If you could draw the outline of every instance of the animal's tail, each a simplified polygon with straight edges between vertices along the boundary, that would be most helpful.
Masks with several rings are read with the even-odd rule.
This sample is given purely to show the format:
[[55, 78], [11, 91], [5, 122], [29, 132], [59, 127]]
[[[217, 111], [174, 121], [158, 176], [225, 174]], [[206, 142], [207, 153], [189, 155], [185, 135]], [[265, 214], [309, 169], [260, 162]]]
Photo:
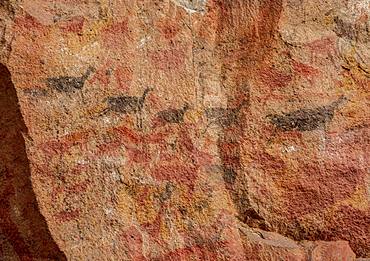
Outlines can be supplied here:
[[341, 95], [336, 101], [332, 102], [329, 106], [329, 108], [334, 110], [339, 108], [344, 105], [348, 100], [349, 102], [349, 99], [343, 95]]

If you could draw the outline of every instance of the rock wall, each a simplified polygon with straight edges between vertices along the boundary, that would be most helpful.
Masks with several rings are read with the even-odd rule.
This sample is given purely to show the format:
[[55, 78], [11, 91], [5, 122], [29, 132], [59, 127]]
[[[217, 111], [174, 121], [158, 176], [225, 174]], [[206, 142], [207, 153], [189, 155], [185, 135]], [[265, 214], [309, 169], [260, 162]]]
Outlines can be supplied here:
[[0, 256], [5, 260], [346, 260], [370, 256], [370, 212], [369, 141], [369, 16], [370, 4], [368, 0], [329, 1], [287, 0], [136, 0], [5, 0], [0, 3], [0, 107], [1, 113], [0, 188], [2, 208], [0, 226]]

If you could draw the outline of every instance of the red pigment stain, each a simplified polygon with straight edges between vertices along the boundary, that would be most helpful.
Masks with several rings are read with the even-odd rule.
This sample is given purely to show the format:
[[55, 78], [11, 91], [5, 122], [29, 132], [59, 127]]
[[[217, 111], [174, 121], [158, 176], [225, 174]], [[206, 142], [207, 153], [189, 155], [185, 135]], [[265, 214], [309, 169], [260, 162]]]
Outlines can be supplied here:
[[78, 176], [83, 172], [87, 172], [85, 171], [89, 170], [90, 166], [87, 164], [78, 164], [74, 166], [75, 167], [71, 169], [70, 174], [74, 176]]
[[[340, 206], [337, 211], [333, 221], [329, 225], [322, 235], [324, 236], [323, 240], [345, 240], [349, 241], [351, 247], [356, 250], [358, 255], [364, 256], [368, 253], [369, 247], [370, 234], [368, 233], [370, 221], [370, 207], [365, 210], [360, 210], [350, 206]], [[341, 224], [340, 231], [338, 229], [338, 224]], [[353, 236], [356, 235], [356, 238]]]
[[306, 46], [313, 56], [316, 56], [321, 55], [326, 56], [329, 54], [336, 54], [336, 52], [335, 41], [333, 37], [327, 37], [325, 38], [316, 40], [306, 44]]
[[129, 32], [128, 21], [126, 20], [127, 21], [122, 21], [114, 23], [109, 26], [103, 30], [102, 37], [104, 44], [104, 45], [107, 49], [111, 49], [115, 50], [118, 49], [122, 49], [123, 45], [127, 42], [126, 41], [129, 37]]
[[32, 169], [34, 169], [34, 173], [39, 177], [47, 178], [50, 179], [50, 178], [54, 178], [53, 172], [50, 169], [48, 164], [41, 164], [39, 163], [37, 164], [33, 162], [32, 165]]
[[183, 184], [188, 187], [191, 191], [193, 191], [195, 186], [195, 182], [198, 175], [197, 172], [197, 168], [191, 165], [180, 164], [173, 163], [175, 164], [167, 165], [163, 165], [157, 166], [151, 171], [151, 175], [157, 180], [162, 181], [174, 181], [180, 183], [178, 184]]
[[163, 143], [165, 137], [169, 135], [164, 132], [162, 134], [161, 132], [157, 133], [147, 134], [143, 134], [141, 135], [136, 133], [132, 130], [124, 126], [120, 126], [112, 129], [113, 133], [118, 135], [126, 141], [133, 144], [146, 144], [144, 143], [153, 144]]
[[155, 68], [160, 70], [167, 71], [167, 72], [177, 70], [184, 66], [185, 62], [185, 54], [183, 50], [181, 49], [169, 49], [167, 50], [163, 50], [155, 51], [150, 53], [149, 56]]
[[141, 224], [146, 230], [147, 233], [157, 241], [159, 241], [161, 228], [162, 218], [164, 214], [163, 207], [159, 210], [159, 211], [154, 221], [150, 223]]
[[119, 66], [115, 69], [114, 75], [116, 80], [118, 84], [119, 89], [124, 90], [128, 90], [132, 82], [133, 78], [133, 72], [129, 67], [125, 67]]
[[329, 50], [332, 50], [334, 42], [332, 38], [328, 37], [327, 38], [323, 38], [321, 39], [315, 40], [305, 45], [311, 50], [311, 51], [319, 53], [324, 54], [328, 53]]
[[81, 34], [83, 30], [83, 28], [85, 21], [84, 17], [78, 16], [73, 17], [67, 21], [63, 21], [58, 24], [59, 28], [65, 33], [72, 33]]
[[151, 144], [162, 144], [165, 140], [166, 136], [170, 135], [169, 134], [164, 132], [157, 132], [159, 133], [154, 133], [146, 135], [144, 141], [145, 142]]
[[[329, 133], [329, 137], [330, 139], [327, 145], [326, 150], [332, 154], [334, 154], [338, 157], [346, 160], [347, 164], [361, 166], [361, 159], [358, 157], [359, 153], [366, 152], [370, 143], [370, 134], [368, 130], [370, 124], [365, 124], [353, 127], [353, 129], [349, 129], [343, 132], [335, 133]], [[329, 160], [334, 159], [331, 155]], [[353, 154], [354, 158], [351, 157]]]
[[213, 161], [213, 157], [208, 153], [202, 151], [195, 147], [190, 136], [189, 135], [186, 130], [181, 130], [179, 133], [179, 143], [181, 150], [182, 148], [182, 153], [183, 153], [194, 161], [195, 166], [198, 168], [202, 166], [210, 165]]
[[78, 210], [75, 210], [71, 211], [62, 211], [54, 215], [55, 219], [59, 222], [67, 222], [75, 220], [80, 216], [80, 211]]
[[141, 137], [133, 131], [130, 129], [124, 126], [121, 126], [113, 128], [112, 132], [116, 134], [117, 134], [123, 138], [127, 139], [126, 140], [136, 144], [139, 143]]
[[262, 70], [260, 74], [260, 77], [263, 83], [270, 87], [274, 89], [278, 89], [287, 86], [292, 80], [292, 76], [289, 74], [284, 73], [274, 68], [267, 68], [263, 70]]
[[42, 24], [38, 22], [35, 18], [27, 14], [25, 16], [16, 18], [15, 20], [15, 24], [21, 29], [27, 31], [31, 30], [40, 31], [44, 29], [45, 29], [42, 25]]
[[89, 181], [85, 181], [85, 182], [73, 185], [65, 189], [69, 193], [76, 194], [86, 192], [87, 189], [90, 182]]
[[130, 160], [131, 161], [135, 163], [148, 163], [151, 159], [151, 158], [150, 154], [142, 150], [133, 148], [128, 148], [127, 150], [128, 156]]
[[163, 37], [168, 40], [173, 39], [178, 34], [179, 30], [179, 28], [176, 23], [175, 23], [168, 19], [166, 19], [164, 20], [159, 22], [157, 26]]
[[[209, 226], [202, 227], [200, 230], [195, 230], [189, 233], [183, 233], [183, 237], [188, 247], [177, 249], [159, 258], [158, 260], [192, 260], [193, 257], [197, 260], [217, 260], [227, 258], [227, 260], [234, 261], [245, 260], [243, 248], [238, 236], [236, 225], [232, 215], [229, 213], [223, 212], [218, 215], [216, 222]], [[220, 239], [216, 241], [215, 238], [218, 238], [220, 234], [224, 235]], [[202, 243], [195, 243], [198, 241], [202, 241]], [[220, 251], [215, 251], [216, 248]]]
[[328, 163], [320, 168], [319, 163], [313, 164], [301, 163], [299, 175], [296, 179], [297, 180], [285, 185], [285, 193], [286, 203], [289, 208], [289, 218], [293, 219], [299, 216], [323, 210], [325, 208], [331, 206], [336, 202], [350, 197], [354, 192], [358, 185], [362, 184], [365, 176], [365, 171], [342, 165], [337, 165], [333, 166], [332, 163]]
[[64, 193], [74, 194], [78, 194], [86, 192], [87, 188], [90, 183], [89, 181], [85, 181], [85, 182], [75, 184], [68, 187], [64, 187], [58, 186], [59, 187], [54, 187], [53, 190], [52, 196], [53, 200], [56, 200], [59, 194]]
[[266, 152], [262, 151], [262, 152], [251, 154], [251, 157], [255, 163], [261, 164], [265, 170], [270, 169], [268, 170], [280, 171], [284, 170], [286, 166], [284, 160], [281, 159], [281, 158], [271, 155]]
[[304, 77], [309, 77], [318, 76], [319, 74], [319, 70], [311, 66], [300, 62], [294, 61], [292, 62], [293, 68], [293, 70], [300, 75], [301, 75]]
[[147, 260], [143, 254], [143, 250], [142, 246], [143, 242], [142, 236], [138, 229], [134, 227], [130, 227], [130, 228], [124, 231], [120, 236], [121, 241], [123, 242], [128, 251], [129, 258], [132, 260], [139, 261], [145, 261]]
[[70, 134], [64, 136], [59, 139], [54, 139], [41, 144], [39, 146], [44, 152], [50, 154], [48, 155], [53, 155], [62, 154], [66, 152], [74, 146], [77, 145], [82, 145], [88, 141], [91, 134], [91, 132], [87, 131], [83, 131], [85, 132], [77, 132]]
[[173, 161], [179, 161], [181, 160], [181, 156], [176, 153], [170, 152], [171, 153], [166, 152], [168, 151], [168, 148], [165, 146], [160, 146], [160, 150], [159, 148], [160, 154], [160, 161], [164, 162]]
[[113, 155], [117, 155], [118, 151], [124, 144], [121, 140], [116, 140], [111, 142], [99, 145], [98, 146], [98, 151], [96, 154], [101, 156], [102, 155], [106, 154]]
[[109, 67], [110, 62], [107, 62], [106, 64], [97, 70], [96, 71], [90, 81], [91, 84], [99, 83], [102, 87], [106, 88], [109, 86], [111, 79], [111, 70]]

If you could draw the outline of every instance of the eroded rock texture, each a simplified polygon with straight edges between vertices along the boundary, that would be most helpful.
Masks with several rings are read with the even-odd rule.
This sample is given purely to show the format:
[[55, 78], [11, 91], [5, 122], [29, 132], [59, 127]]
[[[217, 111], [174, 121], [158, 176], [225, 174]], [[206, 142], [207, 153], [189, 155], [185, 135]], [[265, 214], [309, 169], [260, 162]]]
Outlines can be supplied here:
[[314, 260], [353, 260], [357, 257], [370, 257], [370, 187], [368, 150], [369, 140], [368, 92], [369, 88], [369, 2], [365, 0], [269, 0], [84, 0], [5, 0], [0, 3], [1, 121], [1, 184], [0, 256], [5, 260]]
[[58, 260], [65, 260], [64, 256], [58, 248], [49, 232], [44, 218], [39, 211], [37, 201], [32, 186], [31, 182], [29, 160], [28, 162], [23, 135], [27, 135], [27, 128], [24, 123], [19, 108], [18, 101], [15, 89], [11, 81], [11, 77], [10, 73], [4, 65], [0, 64], [0, 112], [1, 116], [0, 125], [0, 148], [0, 174], [0, 260], [17, 260], [17, 256], [20, 260], [33, 260], [33, 258], [48, 258]]

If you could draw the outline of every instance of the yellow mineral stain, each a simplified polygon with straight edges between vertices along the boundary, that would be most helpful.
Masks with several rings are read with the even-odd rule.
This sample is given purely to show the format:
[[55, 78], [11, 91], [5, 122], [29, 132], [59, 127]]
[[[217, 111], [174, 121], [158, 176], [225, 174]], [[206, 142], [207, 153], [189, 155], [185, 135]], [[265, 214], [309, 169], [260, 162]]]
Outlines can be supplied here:
[[121, 216], [123, 222], [127, 223], [127, 224], [131, 223], [133, 219], [134, 209], [134, 202], [130, 195], [129, 195], [125, 189], [122, 189], [118, 194], [118, 201], [117, 208]]
[[190, 124], [188, 123], [195, 124], [202, 120], [203, 115], [203, 111], [199, 109], [195, 109], [197, 110], [189, 110], [186, 114], [185, 112], [184, 118], [184, 122]]
[[136, 220], [141, 224], [151, 223], [155, 222], [156, 219], [159, 213], [159, 207], [154, 197], [156, 188], [151, 186], [133, 185], [132, 191], [134, 191], [133, 200], [134, 198], [135, 212]]
[[355, 190], [355, 191], [350, 197], [344, 200], [340, 201], [335, 204], [335, 207], [337, 207], [349, 205], [357, 209], [365, 211], [367, 210], [369, 206], [369, 202], [367, 197], [367, 193], [364, 187], [360, 187]]

